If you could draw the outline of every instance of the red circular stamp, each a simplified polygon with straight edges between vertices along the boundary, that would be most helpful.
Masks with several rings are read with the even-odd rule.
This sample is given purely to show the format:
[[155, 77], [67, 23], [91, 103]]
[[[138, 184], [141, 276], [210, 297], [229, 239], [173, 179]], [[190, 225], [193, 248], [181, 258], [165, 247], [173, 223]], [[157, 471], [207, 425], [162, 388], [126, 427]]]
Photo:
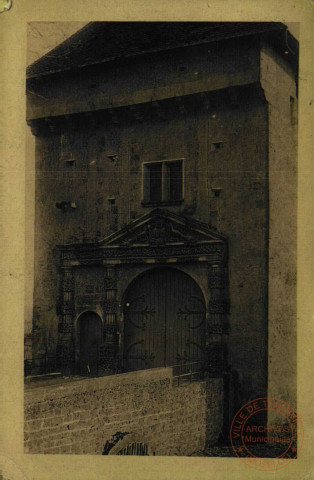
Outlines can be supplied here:
[[274, 471], [285, 467], [296, 458], [302, 447], [304, 434], [302, 421], [294, 408], [287, 403], [277, 398], [262, 397], [251, 401], [244, 405], [236, 414], [233, 419], [230, 429], [230, 436], [232, 448], [237, 456], [249, 467], [265, 471]]

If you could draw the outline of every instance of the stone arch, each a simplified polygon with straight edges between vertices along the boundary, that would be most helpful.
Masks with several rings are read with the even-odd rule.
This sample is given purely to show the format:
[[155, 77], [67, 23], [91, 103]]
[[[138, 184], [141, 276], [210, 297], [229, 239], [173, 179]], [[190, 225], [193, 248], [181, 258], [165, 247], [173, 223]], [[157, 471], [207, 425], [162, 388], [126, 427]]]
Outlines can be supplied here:
[[102, 324], [104, 324], [103, 313], [100, 307], [99, 306], [95, 306], [95, 308], [83, 308], [78, 311], [80, 312], [76, 314], [74, 320], [74, 328], [77, 333], [78, 331], [78, 326], [79, 320], [81, 317], [83, 315], [89, 312], [90, 312], [94, 313], [99, 316], [100, 319]]
[[[182, 272], [191, 277], [198, 285], [201, 290], [206, 301], [209, 301], [211, 295], [208, 286], [208, 272], [209, 266], [204, 263], [195, 261], [195, 262], [174, 265], [166, 262], [160, 262], [157, 264], [140, 264], [128, 269], [128, 273], [125, 279], [120, 279], [120, 282], [118, 295], [121, 300], [121, 304], [123, 304], [123, 299], [125, 294], [131, 283], [141, 276], [154, 269], [169, 268]], [[204, 267], [203, 271], [197, 270], [197, 268], [200, 264]], [[120, 268], [120, 271], [123, 271], [123, 264]]]

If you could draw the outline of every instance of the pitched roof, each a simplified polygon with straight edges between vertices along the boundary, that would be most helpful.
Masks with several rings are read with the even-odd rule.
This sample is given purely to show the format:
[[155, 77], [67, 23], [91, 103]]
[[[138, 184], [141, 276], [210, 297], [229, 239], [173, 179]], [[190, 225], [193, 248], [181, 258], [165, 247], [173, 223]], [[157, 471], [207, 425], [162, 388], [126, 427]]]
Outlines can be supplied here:
[[286, 31], [287, 27], [283, 23], [273, 22], [92, 22], [87, 25], [27, 68], [27, 77], [32, 78], [70, 70], [89, 65], [93, 65], [121, 58], [134, 56], [145, 53], [166, 50], [186, 46], [223, 40], [238, 37], [270, 34], [277, 31]]

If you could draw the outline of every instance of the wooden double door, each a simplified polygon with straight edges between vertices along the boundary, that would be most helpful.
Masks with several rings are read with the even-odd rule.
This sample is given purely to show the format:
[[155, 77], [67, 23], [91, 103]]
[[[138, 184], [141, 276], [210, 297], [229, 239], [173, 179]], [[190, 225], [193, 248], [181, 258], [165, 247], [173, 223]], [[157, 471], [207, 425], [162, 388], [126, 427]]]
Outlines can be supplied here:
[[166, 268], [168, 269], [152, 269], [132, 282], [126, 293], [124, 301], [124, 371], [131, 371], [159, 367], [179, 365], [203, 361], [205, 340], [205, 323], [206, 311], [204, 298], [201, 290], [195, 281], [188, 275], [176, 269]]

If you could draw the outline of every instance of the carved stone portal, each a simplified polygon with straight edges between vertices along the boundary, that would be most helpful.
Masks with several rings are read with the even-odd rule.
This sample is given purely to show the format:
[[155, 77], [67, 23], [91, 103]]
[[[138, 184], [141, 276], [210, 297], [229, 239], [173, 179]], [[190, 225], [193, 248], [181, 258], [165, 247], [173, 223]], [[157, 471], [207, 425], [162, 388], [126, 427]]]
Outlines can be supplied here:
[[[160, 266], [168, 266], [167, 260], [175, 258], [176, 262], [198, 266], [198, 262], [207, 262], [207, 277], [210, 301], [207, 306], [206, 334], [206, 362], [205, 369], [211, 374], [226, 371], [226, 357], [225, 353], [224, 337], [228, 332], [228, 314], [230, 309], [228, 292], [227, 245], [226, 238], [202, 223], [157, 208], [148, 214], [132, 222], [125, 228], [94, 244], [77, 244], [60, 247], [61, 253], [61, 267], [62, 273], [58, 352], [60, 369], [67, 370], [73, 368], [75, 355], [74, 347], [75, 343], [74, 321], [75, 311], [75, 298], [74, 269], [79, 266], [102, 266], [104, 270], [103, 281], [103, 292], [99, 292], [97, 302], [103, 313], [103, 327], [102, 342], [99, 352], [99, 362], [100, 374], [117, 373], [119, 367], [118, 360], [121, 356], [119, 349], [117, 316], [119, 299], [117, 298], [118, 280], [116, 273], [116, 265], [119, 264], [119, 274], [132, 270], [132, 265], [136, 266], [152, 259]], [[76, 303], [80, 308], [93, 310], [96, 304], [92, 297], [85, 294], [83, 304], [81, 296]], [[194, 315], [194, 305], [193, 312], [179, 312], [179, 316], [185, 314]]]

